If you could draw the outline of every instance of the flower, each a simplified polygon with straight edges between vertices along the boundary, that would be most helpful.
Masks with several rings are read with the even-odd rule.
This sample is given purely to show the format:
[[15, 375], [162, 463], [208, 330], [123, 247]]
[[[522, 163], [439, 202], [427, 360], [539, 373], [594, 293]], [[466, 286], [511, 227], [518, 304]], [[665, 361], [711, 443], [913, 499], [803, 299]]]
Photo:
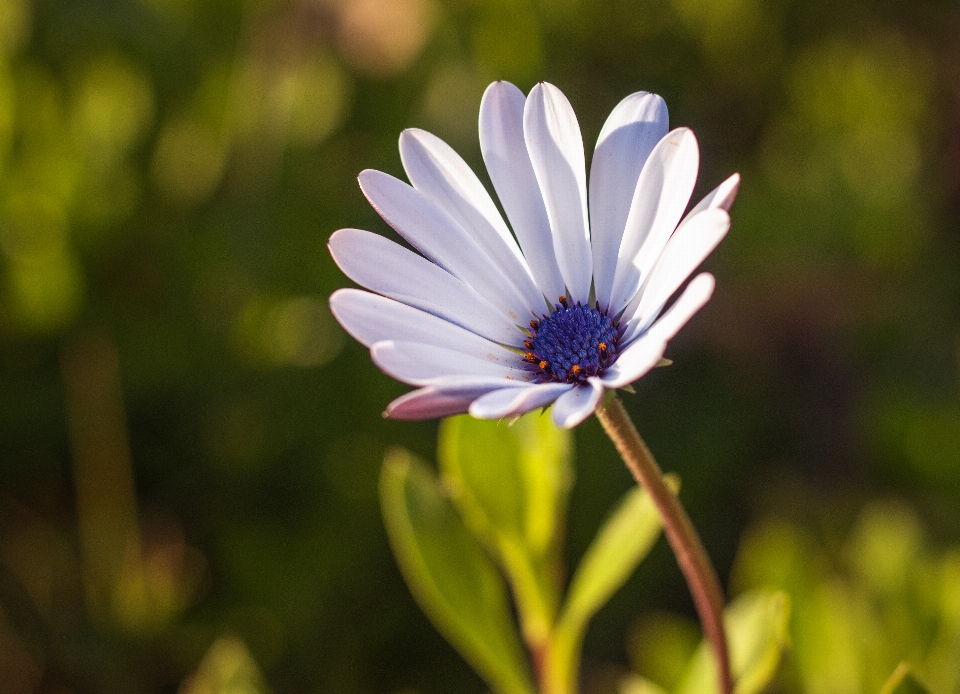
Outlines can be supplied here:
[[419, 388], [391, 402], [384, 416], [403, 419], [425, 419], [465, 413], [488, 420], [509, 417], [553, 404], [553, 419], [560, 427], [575, 427], [595, 410], [605, 390], [621, 388], [637, 380], [660, 361], [668, 341], [712, 295], [714, 278], [700, 273], [665, 311], [668, 301], [729, 230], [729, 210], [740, 184], [735, 173], [681, 218], [692, 194], [699, 163], [698, 145], [691, 129], [668, 130], [668, 111], [662, 97], [642, 91], [628, 96], [615, 108], [602, 128], [592, 160], [588, 191], [582, 136], [572, 107], [558, 88], [543, 82], [527, 95], [508, 82], [496, 82], [487, 88], [480, 107], [479, 125], [482, 156], [510, 227], [473, 171], [445, 142], [425, 131], [410, 128], [400, 135], [401, 160], [412, 185], [375, 170], [360, 173], [359, 186], [373, 207], [419, 254], [372, 232], [340, 229], [329, 240], [330, 253], [345, 275], [371, 292], [341, 288], [329, 298], [333, 315], [351, 335], [370, 349], [374, 363], [388, 375]]

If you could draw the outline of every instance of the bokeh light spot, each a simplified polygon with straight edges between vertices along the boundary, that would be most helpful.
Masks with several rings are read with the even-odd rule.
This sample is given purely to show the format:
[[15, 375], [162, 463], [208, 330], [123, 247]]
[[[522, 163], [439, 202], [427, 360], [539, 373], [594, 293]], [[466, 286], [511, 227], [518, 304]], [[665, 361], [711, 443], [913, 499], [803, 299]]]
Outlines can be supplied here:
[[343, 345], [343, 334], [334, 321], [325, 302], [313, 297], [294, 297], [280, 300], [256, 299], [248, 303], [240, 315], [236, 328], [237, 343], [242, 353], [255, 362], [267, 365], [286, 365], [304, 368], [323, 365], [335, 357]]
[[339, 5], [338, 41], [345, 58], [356, 69], [374, 75], [386, 76], [404, 70], [416, 59], [430, 35], [435, 11], [431, 0], [342, 0]]
[[32, 15], [30, 3], [26, 0], [3, 0], [0, 4], [0, 58], [13, 53], [24, 43], [28, 36], [31, 26]]
[[105, 164], [124, 152], [139, 140], [153, 120], [154, 108], [153, 90], [146, 76], [126, 59], [115, 55], [107, 55], [93, 61], [85, 66], [78, 80], [73, 107], [73, 125], [76, 136], [88, 154], [96, 163]]
[[173, 120], [163, 126], [158, 137], [151, 164], [153, 180], [160, 192], [170, 201], [178, 204], [189, 205], [204, 201], [211, 195], [221, 180], [226, 157], [219, 135], [194, 120]]

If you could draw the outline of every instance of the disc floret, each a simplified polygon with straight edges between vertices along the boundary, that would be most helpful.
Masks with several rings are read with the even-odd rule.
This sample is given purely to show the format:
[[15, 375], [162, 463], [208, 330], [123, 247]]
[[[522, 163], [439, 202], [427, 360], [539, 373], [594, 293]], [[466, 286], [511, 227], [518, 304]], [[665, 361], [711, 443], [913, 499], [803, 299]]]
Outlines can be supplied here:
[[616, 360], [620, 331], [617, 323], [601, 309], [579, 303], [572, 304], [562, 295], [551, 313], [530, 322], [530, 338], [525, 341], [525, 360], [536, 367], [540, 382], [556, 382], [579, 383], [600, 374]]

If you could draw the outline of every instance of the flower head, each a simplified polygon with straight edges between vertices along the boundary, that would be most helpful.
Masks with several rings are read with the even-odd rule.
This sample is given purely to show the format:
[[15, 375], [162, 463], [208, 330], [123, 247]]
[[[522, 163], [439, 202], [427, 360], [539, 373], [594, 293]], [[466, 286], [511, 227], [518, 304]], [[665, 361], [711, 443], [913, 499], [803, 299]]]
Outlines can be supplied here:
[[541, 82], [526, 97], [512, 84], [497, 81], [486, 90], [480, 107], [480, 140], [483, 159], [510, 227], [477, 176], [447, 144], [427, 132], [410, 128], [400, 135], [401, 160], [412, 185], [378, 171], [366, 170], [358, 176], [362, 190], [379, 215], [419, 253], [365, 230], [345, 229], [333, 233], [328, 244], [335, 261], [347, 276], [371, 292], [341, 288], [330, 297], [332, 312], [348, 332], [370, 349], [373, 360], [386, 374], [419, 388], [389, 404], [386, 416], [419, 420], [463, 413], [486, 419], [508, 417], [553, 404], [553, 418], [560, 427], [576, 426], [594, 411], [604, 391], [632, 384], [660, 361], [668, 341], [712, 295], [714, 280], [707, 272], [697, 276], [668, 308], [670, 298], [725, 235], [740, 176], [732, 175], [684, 216], [696, 179], [699, 160], [697, 141], [689, 128], [668, 129], [667, 107], [661, 97], [640, 91], [627, 97], [612, 112], [601, 131], [592, 161], [588, 188], [582, 137], [572, 107], [557, 87]]

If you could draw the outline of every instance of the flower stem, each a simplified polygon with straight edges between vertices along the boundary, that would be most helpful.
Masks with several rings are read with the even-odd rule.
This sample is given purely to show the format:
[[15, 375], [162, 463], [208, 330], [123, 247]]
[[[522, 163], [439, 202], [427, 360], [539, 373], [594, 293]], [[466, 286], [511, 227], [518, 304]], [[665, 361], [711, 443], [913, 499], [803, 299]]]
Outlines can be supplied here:
[[715, 571], [698, 535], [678, 498], [666, 484], [660, 469], [629, 417], [618, 396], [610, 390], [596, 411], [596, 415], [637, 482], [649, 493], [661, 516], [665, 533], [690, 590], [706, 636], [712, 647], [717, 661], [720, 690], [723, 694], [731, 694], [733, 687], [723, 622], [724, 597]]

